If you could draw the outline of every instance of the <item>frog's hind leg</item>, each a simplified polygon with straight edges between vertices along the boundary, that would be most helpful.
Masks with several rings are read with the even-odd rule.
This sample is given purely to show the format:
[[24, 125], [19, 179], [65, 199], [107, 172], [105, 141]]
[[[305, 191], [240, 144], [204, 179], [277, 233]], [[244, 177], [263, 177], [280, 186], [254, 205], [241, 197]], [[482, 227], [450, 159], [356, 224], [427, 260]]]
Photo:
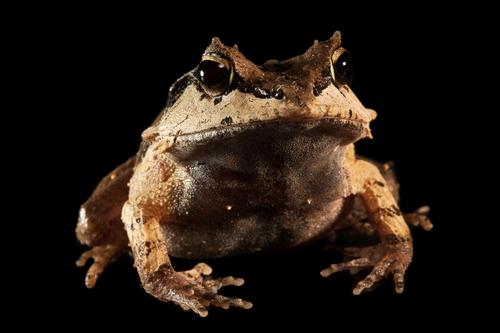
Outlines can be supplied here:
[[[404, 219], [406, 223], [414, 227], [420, 227], [426, 231], [430, 231], [433, 227], [433, 225], [430, 220], [427, 216], [430, 211], [430, 206], [422, 206], [411, 213], [407, 213], [403, 215]], [[399, 184], [396, 178], [394, 166], [394, 162], [389, 162], [382, 164], [371, 161], [371, 163], [376, 165], [380, 171], [390, 191], [397, 202], [399, 202]]]
[[86, 276], [85, 283], [88, 288], [92, 288], [106, 267], [122, 254], [128, 248], [128, 240], [126, 232], [121, 219], [121, 210], [128, 196], [128, 183], [132, 175], [135, 162], [135, 158], [131, 158], [114, 170], [103, 179], [96, 188], [90, 197], [81, 207], [76, 232], [77, 237], [81, 243], [93, 247], [89, 250], [84, 252], [76, 264], [80, 267], [84, 266], [88, 259], [93, 259], [93, 263], [90, 267]]
[[350, 165], [350, 182], [359, 204], [357, 211], [360, 216], [351, 216], [354, 223], [367, 220], [378, 237], [379, 243], [372, 246], [343, 249], [349, 261], [332, 265], [321, 271], [321, 275], [326, 277], [334, 273], [347, 270], [353, 273], [367, 269], [371, 269], [370, 273], [353, 288], [353, 293], [357, 295], [371, 288], [379, 281], [385, 277], [392, 276], [396, 292], [401, 293], [404, 288], [404, 275], [412, 259], [413, 251], [412, 239], [408, 224], [417, 224], [429, 228], [430, 222], [424, 215], [429, 211], [425, 207], [407, 217], [402, 214], [398, 206], [397, 184], [394, 177], [388, 176], [388, 172], [375, 163], [362, 159], [356, 159], [353, 155], [348, 161]]
[[[356, 196], [353, 200], [353, 204], [349, 213], [338, 228], [333, 231], [329, 238], [332, 241], [336, 239], [338, 232], [347, 230], [353, 232], [354, 232], [362, 236], [371, 237], [376, 234], [374, 227], [370, 222], [368, 213], [360, 197]], [[399, 203], [399, 184], [396, 178], [393, 162], [380, 163], [364, 158], [359, 159], [367, 161], [377, 167], [385, 181], [387, 186], [395, 201]], [[403, 214], [405, 222], [413, 227], [419, 227], [429, 232], [433, 227], [433, 225], [427, 216], [430, 211], [429, 206], [423, 206], [410, 213]]]

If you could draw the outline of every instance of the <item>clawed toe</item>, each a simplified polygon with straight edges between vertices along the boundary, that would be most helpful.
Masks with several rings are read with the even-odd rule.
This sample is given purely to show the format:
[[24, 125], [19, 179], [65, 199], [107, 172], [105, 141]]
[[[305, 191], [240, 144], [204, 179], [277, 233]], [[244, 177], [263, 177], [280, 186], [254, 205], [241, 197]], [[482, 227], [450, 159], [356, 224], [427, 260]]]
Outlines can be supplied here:
[[244, 284], [244, 280], [241, 278], [235, 278], [231, 276], [222, 278], [214, 279], [208, 279], [204, 280], [202, 284], [205, 289], [212, 290], [214, 292], [218, 291], [221, 288], [227, 286], [240, 286]]
[[388, 269], [393, 261], [391, 258], [387, 258], [380, 261], [375, 265], [370, 273], [354, 287], [353, 292], [354, 295], [360, 295], [364, 291], [374, 286], [374, 284], [381, 280], [386, 274]]
[[347, 270], [352, 271], [356, 271], [373, 267], [370, 273], [355, 286], [353, 290], [353, 295], [358, 295], [371, 288], [378, 282], [388, 275], [393, 275], [394, 288], [397, 293], [402, 293], [404, 289], [404, 275], [411, 260], [412, 254], [411, 244], [402, 243], [395, 245], [379, 244], [379, 245], [362, 248], [344, 248], [343, 252], [353, 259], [343, 263], [333, 264], [320, 272], [321, 276], [326, 277], [330, 276], [331, 274]]
[[177, 303], [185, 310], [191, 310], [202, 317], [208, 316], [208, 307], [219, 307], [224, 309], [228, 309], [234, 307], [245, 309], [251, 309], [253, 304], [240, 298], [229, 297], [218, 294], [220, 288], [228, 286], [240, 286], [244, 284], [244, 279], [230, 276], [221, 278], [211, 278], [212, 269], [207, 264], [201, 263], [190, 270], [177, 273], [189, 280], [191, 293], [177, 291], [170, 289], [166, 298]]
[[114, 261], [118, 257], [121, 252], [121, 248], [117, 246], [112, 245], [108, 245], [104, 246], [97, 246], [89, 250], [84, 252], [76, 262], [77, 267], [83, 267], [90, 258], [94, 261], [88, 270], [85, 279], [85, 284], [87, 288], [93, 288], [95, 285], [98, 279], [108, 265]]
[[327, 277], [334, 273], [347, 270], [363, 268], [368, 267], [371, 265], [371, 261], [367, 258], [359, 258], [346, 262], [337, 264], [333, 264], [329, 267], [325, 269], [320, 272], [321, 276], [326, 277]]
[[222, 308], [227, 310], [231, 307], [236, 307], [244, 309], [250, 309], [254, 306], [253, 305], [252, 303], [239, 298], [228, 297], [220, 295], [215, 295], [212, 299], [206, 300], [209, 304], [209, 305]]
[[430, 211], [430, 207], [428, 206], [423, 206], [419, 208], [415, 211], [415, 212], [407, 214], [404, 215], [404, 218], [407, 223], [415, 227], [420, 227], [426, 231], [429, 231], [433, 229], [433, 225], [429, 218], [427, 216]]

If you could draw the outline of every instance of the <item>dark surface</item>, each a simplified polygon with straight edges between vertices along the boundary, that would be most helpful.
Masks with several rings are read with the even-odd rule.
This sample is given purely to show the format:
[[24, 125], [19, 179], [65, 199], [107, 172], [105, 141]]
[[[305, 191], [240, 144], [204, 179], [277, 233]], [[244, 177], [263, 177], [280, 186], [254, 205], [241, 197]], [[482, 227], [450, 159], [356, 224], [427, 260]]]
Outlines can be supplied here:
[[[32, 122], [44, 125], [42, 138], [48, 140], [36, 171], [44, 175], [36, 195], [42, 205], [31, 220], [41, 229], [33, 233], [47, 256], [37, 261], [38, 279], [35, 287], [46, 294], [27, 306], [43, 323], [66, 328], [140, 328], [141, 333], [150, 330], [172, 332], [174, 326], [189, 328], [193, 326], [237, 330], [255, 325], [264, 330], [266, 319], [282, 328], [300, 322], [329, 331], [373, 329], [403, 330], [446, 318], [445, 313], [453, 313], [467, 286], [455, 293], [460, 284], [456, 277], [458, 257], [466, 260], [467, 253], [457, 251], [457, 229], [464, 228], [467, 216], [456, 209], [466, 206], [458, 194], [463, 190], [451, 173], [463, 163], [458, 154], [463, 138], [457, 136], [456, 116], [450, 84], [456, 80], [456, 51], [460, 50], [464, 29], [440, 22], [444, 14], [424, 6], [391, 14], [384, 11], [370, 13], [370, 19], [359, 14], [362, 9], [343, 9], [334, 4], [287, 15], [282, 9], [254, 8], [253, 14], [244, 16], [221, 5], [226, 11], [167, 11], [145, 14], [133, 8], [95, 9], [69, 9], [55, 20], [45, 20], [43, 33], [34, 26], [35, 46], [45, 52], [35, 63], [41, 68], [36, 82], [42, 87], [47, 76], [59, 83], [47, 93], [50, 103], [33, 114]], [[196, 65], [213, 35], [219, 36], [225, 44], [236, 43], [248, 58], [258, 63], [271, 58], [286, 58], [302, 52], [316, 39], [328, 39], [335, 30], [341, 30], [345, 48], [351, 51], [357, 68], [353, 88], [361, 101], [378, 112], [378, 118], [373, 124], [374, 140], [365, 140], [357, 145], [361, 154], [381, 161], [394, 160], [401, 185], [402, 209], [406, 212], [428, 203], [435, 228], [432, 232], [414, 231], [415, 256], [408, 272], [404, 295], [395, 295], [389, 282], [384, 282], [374, 291], [359, 297], [352, 296], [353, 279], [345, 273], [323, 280], [318, 272], [330, 263], [341, 260], [338, 254], [321, 252], [320, 245], [289, 253], [208, 261], [217, 276], [233, 275], [245, 278], [246, 284], [239, 288], [231, 287], [221, 293], [243, 297], [255, 303], [252, 311], [212, 309], [208, 318], [202, 319], [171, 304], [163, 304], [148, 296], [142, 289], [130, 258], [123, 257], [106, 271], [93, 290], [87, 290], [83, 283], [85, 271], [74, 266], [74, 262], [85, 248], [78, 244], [74, 233], [79, 205], [84, 202], [104, 175], [137, 151], [141, 130], [148, 126], [165, 105], [169, 85]], [[194, 265], [197, 261], [177, 261], [175, 266], [181, 269]]]

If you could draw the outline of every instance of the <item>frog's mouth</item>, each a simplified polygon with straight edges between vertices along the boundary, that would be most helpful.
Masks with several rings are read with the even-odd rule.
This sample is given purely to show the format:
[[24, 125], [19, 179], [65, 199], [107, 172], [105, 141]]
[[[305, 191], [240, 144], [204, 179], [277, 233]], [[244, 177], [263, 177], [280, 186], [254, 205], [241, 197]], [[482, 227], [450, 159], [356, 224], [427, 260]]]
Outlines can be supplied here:
[[274, 133], [276, 137], [283, 135], [303, 134], [309, 132], [319, 135], [332, 136], [347, 142], [353, 142], [365, 137], [371, 137], [370, 129], [368, 124], [364, 122], [355, 120], [351, 120], [335, 117], [324, 117], [322, 118], [281, 118], [270, 120], [249, 122], [240, 124], [232, 124], [231, 118], [222, 120], [222, 125], [200, 131], [188, 133], [180, 133], [175, 137], [174, 141], [178, 143], [182, 143], [206, 141], [213, 139], [222, 139], [250, 133], [258, 134], [270, 131]]

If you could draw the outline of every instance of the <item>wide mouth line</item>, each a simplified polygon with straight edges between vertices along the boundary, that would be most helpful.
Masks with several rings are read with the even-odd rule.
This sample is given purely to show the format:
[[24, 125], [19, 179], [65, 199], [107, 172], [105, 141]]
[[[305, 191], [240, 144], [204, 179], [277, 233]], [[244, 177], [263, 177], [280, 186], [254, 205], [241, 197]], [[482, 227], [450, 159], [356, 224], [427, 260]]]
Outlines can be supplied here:
[[275, 123], [293, 123], [307, 125], [307, 124], [324, 123], [330, 123], [334, 127], [341, 127], [347, 130], [363, 132], [365, 123], [363, 121], [348, 119], [337, 117], [323, 117], [321, 118], [279, 118], [261, 121], [253, 121], [245, 123], [232, 125], [222, 125], [195, 132], [183, 133], [178, 133], [176, 136], [177, 139], [182, 138], [187, 138], [191, 136], [211, 136], [216, 134], [237, 132]]

